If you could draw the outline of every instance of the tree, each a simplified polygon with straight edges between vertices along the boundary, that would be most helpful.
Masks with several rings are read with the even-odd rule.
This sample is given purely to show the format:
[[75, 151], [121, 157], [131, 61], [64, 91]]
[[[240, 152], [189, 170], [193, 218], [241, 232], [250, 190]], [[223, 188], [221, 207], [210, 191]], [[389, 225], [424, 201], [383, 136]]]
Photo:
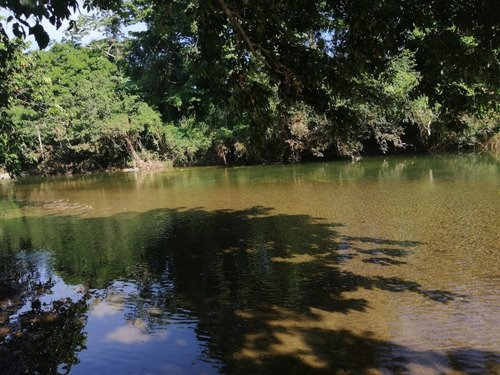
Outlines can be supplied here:
[[[426, 68], [429, 75], [436, 74], [437, 67], [445, 68], [447, 72], [461, 78], [472, 77], [489, 77], [492, 85], [498, 85], [498, 60], [500, 17], [495, 10], [495, 0], [487, 0], [478, 4], [465, 1], [410, 1], [402, 3], [395, 1], [371, 1], [361, 0], [346, 2], [337, 0], [319, 1], [276, 1], [271, 4], [267, 1], [219, 0], [200, 2], [194, 0], [170, 1], [143, 0], [123, 4], [117, 0], [89, 0], [84, 3], [85, 8], [96, 7], [121, 9], [123, 16], [128, 14], [122, 10], [141, 10], [158, 27], [168, 28], [182, 22], [182, 28], [176, 27], [180, 38], [196, 38], [202, 54], [210, 62], [217, 63], [226, 40], [231, 39], [237, 44], [241, 56], [253, 56], [283, 85], [282, 89], [292, 91], [299, 81], [307, 91], [320, 88], [325, 80], [331, 86], [337, 78], [347, 73], [376, 67], [403, 48], [419, 49], [420, 68]], [[23, 2], [3, 0], [0, 4], [13, 12], [19, 28], [31, 19], [37, 23], [28, 30], [36, 35], [42, 27], [38, 22], [45, 18], [58, 27], [78, 9], [77, 0], [53, 0], [45, 4], [29, 1]], [[475, 70], [464, 72], [454, 59], [459, 52], [469, 52], [460, 56], [462, 63]], [[128, 13], [129, 18], [138, 15]]]
[[[405, 50], [412, 58], [411, 70], [418, 79], [405, 95], [407, 100], [425, 102], [424, 112], [432, 113], [433, 120], [419, 127], [433, 133], [434, 142], [440, 142], [446, 132], [465, 131], [466, 125], [463, 120], [467, 115], [484, 116], [490, 109], [497, 110], [500, 84], [499, 42], [500, 18], [492, 0], [474, 4], [464, 1], [349, 1], [276, 1], [271, 4], [267, 1], [221, 0], [202, 2], [191, 0], [165, 2], [143, 0], [127, 3], [128, 20], [140, 18], [148, 24], [148, 30], [137, 39], [138, 49], [144, 57], [136, 62], [152, 75], [160, 71], [160, 79], [178, 78], [184, 76], [176, 73], [175, 56], [187, 56], [190, 77], [205, 78], [195, 85], [197, 91], [206, 90], [216, 97], [216, 104], [227, 108], [232, 99], [239, 98], [237, 110], [232, 110], [231, 117], [236, 118], [243, 113], [253, 121], [247, 123], [259, 134], [259, 124], [275, 123], [278, 128], [291, 121], [286, 114], [296, 105], [304, 105], [327, 118], [329, 124], [324, 130], [325, 135], [331, 135], [342, 151], [365, 131], [366, 125], [357, 105], [375, 98], [371, 80], [382, 82], [394, 68], [393, 61], [400, 61], [401, 51]], [[273, 95], [277, 95], [279, 106], [277, 119], [271, 121], [267, 107]], [[386, 133], [400, 134], [403, 118], [393, 118]], [[169, 65], [155, 68], [147, 63], [160, 60]], [[263, 80], [251, 82], [248, 78], [257, 74], [264, 76]], [[402, 113], [407, 104], [394, 102]], [[260, 127], [260, 136], [270, 128], [265, 125]], [[173, 103], [179, 103], [179, 96], [175, 94]], [[250, 93], [249, 100], [244, 98], [245, 93]], [[396, 144], [403, 144], [396, 136]], [[163, 95], [154, 95], [157, 101]], [[253, 117], [258, 106], [259, 114]], [[148, 37], [152, 43], [144, 43]], [[163, 84], [158, 87], [173, 87]]]
[[51, 78], [53, 94], [57, 104], [61, 110], [51, 123], [52, 130], [46, 134], [52, 151], [43, 168], [50, 172], [65, 169], [69, 171], [83, 171], [125, 166], [132, 158], [135, 164], [144, 162], [136, 148], [143, 149], [142, 140], [154, 137], [160, 124], [158, 114], [127, 90], [127, 79], [120, 74], [116, 65], [108, 60], [105, 54], [97, 49], [79, 47], [68, 43], [54, 45], [49, 52], [41, 52], [39, 65]]
[[49, 89], [50, 81], [46, 75], [34, 68], [36, 64], [34, 56], [24, 54], [21, 50], [27, 46], [19, 39], [11, 41], [0, 35], [0, 80], [2, 84], [0, 88], [0, 165], [4, 165], [11, 175], [19, 174], [22, 168], [33, 163], [43, 152], [43, 145], [41, 137], [41, 129], [44, 125], [43, 117], [47, 115], [51, 106], [52, 97]]
[[[194, 0], [163, 1], [153, 0], [92, 0], [83, 6], [114, 10], [103, 19], [110, 35], [116, 34], [120, 23], [145, 22], [148, 28], [123, 46], [125, 69], [136, 85], [135, 93], [161, 112], [162, 120], [179, 129], [187, 123], [208, 127], [214, 136], [212, 150], [224, 161], [238, 150], [246, 150], [257, 161], [270, 154], [297, 161], [305, 151], [319, 156], [324, 150], [333, 149], [335, 153], [357, 157], [368, 138], [375, 139], [381, 151], [404, 145], [404, 136], [417, 137], [427, 147], [441, 143], [452, 134], [464, 134], [476, 128], [477, 121], [466, 119], [491, 116], [492, 111], [498, 111], [500, 83], [500, 15], [495, 10], [495, 0], [472, 3], [466, 0], [454, 1], [340, 0], [300, 1]], [[42, 34], [40, 20], [46, 18], [58, 27], [78, 6], [73, 0], [53, 0], [43, 5], [28, 6], [5, 0], [0, 4], [13, 12], [19, 34], [23, 25], [35, 34]], [[41, 48], [45, 45], [43, 36], [37, 38]], [[489, 127], [484, 133], [490, 133], [496, 129]]]

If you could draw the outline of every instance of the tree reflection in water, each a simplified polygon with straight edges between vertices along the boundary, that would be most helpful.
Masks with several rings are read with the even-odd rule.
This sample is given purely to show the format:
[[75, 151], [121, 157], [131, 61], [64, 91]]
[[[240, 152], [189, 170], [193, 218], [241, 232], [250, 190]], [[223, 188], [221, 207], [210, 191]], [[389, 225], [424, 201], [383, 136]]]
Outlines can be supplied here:
[[[14, 256], [2, 258], [2, 266], [0, 270], [0, 324], [0, 356], [0, 374], [60, 374], [69, 373], [72, 366], [78, 362], [77, 353], [84, 349], [86, 335], [84, 330], [90, 294], [82, 288], [67, 287], [57, 276], [46, 275], [48, 255], [44, 252], [34, 252], [22, 251]], [[64, 293], [58, 290], [62, 286], [66, 289]]]
[[[1, 325], [11, 330], [0, 347], [3, 368], [18, 368], [18, 372], [56, 373], [78, 363], [78, 353], [85, 348], [87, 313], [94, 298], [120, 298], [128, 326], [108, 337], [118, 340], [124, 335], [153, 335], [182, 320], [195, 321], [198, 340], [205, 346], [200, 361], [215, 361], [214, 372], [233, 374], [297, 373], [318, 374], [364, 374], [380, 372], [405, 373], [411, 364], [430, 369], [441, 368], [463, 371], [478, 367], [481, 371], [496, 371], [500, 362], [499, 353], [471, 348], [454, 348], [445, 353], [434, 351], [416, 351], [384, 340], [368, 330], [356, 332], [343, 328], [337, 317], [370, 310], [370, 300], [348, 295], [360, 290], [415, 294], [425, 299], [445, 304], [464, 297], [444, 290], [429, 290], [414, 281], [392, 276], [371, 275], [344, 269], [342, 263], [357, 256], [363, 263], [391, 267], [404, 266], [406, 257], [420, 245], [416, 242], [374, 238], [341, 236], [341, 225], [304, 215], [280, 215], [267, 208], [255, 207], [244, 211], [189, 209], [159, 209], [140, 214], [127, 213], [105, 218], [62, 217], [58, 216], [3, 220], [11, 235], [0, 238], [3, 251], [2, 264], [9, 264], [8, 259], [26, 259], [18, 249], [45, 249], [49, 251], [54, 272], [69, 284], [82, 284], [84, 288], [70, 298], [54, 300], [38, 305], [39, 296], [53, 290], [52, 280], [41, 281], [39, 261], [16, 267], [17, 277], [9, 277], [10, 266], [3, 267], [1, 300], [15, 306], [4, 308], [2, 314], [12, 316]], [[117, 293], [115, 288], [128, 282], [129, 291]], [[98, 288], [95, 297], [87, 291]], [[190, 364], [186, 363], [184, 371], [188, 372]]]

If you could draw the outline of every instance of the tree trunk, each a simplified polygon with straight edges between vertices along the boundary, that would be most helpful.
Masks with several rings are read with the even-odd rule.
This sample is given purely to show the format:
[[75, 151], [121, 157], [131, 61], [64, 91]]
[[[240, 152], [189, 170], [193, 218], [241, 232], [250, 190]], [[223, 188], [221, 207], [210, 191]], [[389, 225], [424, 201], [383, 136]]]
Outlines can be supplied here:
[[139, 167], [143, 165], [143, 161], [137, 153], [129, 136], [125, 135], [124, 137], [127, 150], [129, 154], [132, 158], [135, 166]]
[[36, 125], [35, 126], [37, 133], [37, 135], [39, 143], [40, 152], [43, 158], [44, 154], [44, 149], [41, 136], [39, 125], [38, 124]]

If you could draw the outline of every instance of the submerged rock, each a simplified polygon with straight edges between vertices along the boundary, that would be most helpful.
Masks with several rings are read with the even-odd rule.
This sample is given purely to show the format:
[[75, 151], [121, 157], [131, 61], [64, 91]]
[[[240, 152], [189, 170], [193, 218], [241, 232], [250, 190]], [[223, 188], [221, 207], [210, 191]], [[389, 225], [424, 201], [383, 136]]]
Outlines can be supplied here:
[[164, 310], [160, 308], [152, 308], [147, 311], [149, 315], [154, 316], [162, 316], [164, 312]]

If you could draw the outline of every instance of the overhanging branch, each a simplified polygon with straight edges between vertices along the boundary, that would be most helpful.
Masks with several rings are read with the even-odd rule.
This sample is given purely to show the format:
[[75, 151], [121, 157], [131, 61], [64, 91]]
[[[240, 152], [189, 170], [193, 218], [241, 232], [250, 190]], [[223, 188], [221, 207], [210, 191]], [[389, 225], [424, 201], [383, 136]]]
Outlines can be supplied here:
[[[238, 13], [230, 9], [224, 0], [217, 0], [219, 4], [231, 23], [234, 29], [243, 39], [252, 54], [269, 69], [273, 69], [284, 76], [289, 80], [296, 75], [289, 68], [280, 62], [278, 60], [271, 51], [257, 44], [252, 42], [250, 38], [237, 18]], [[272, 65], [265, 57], [272, 61]]]

